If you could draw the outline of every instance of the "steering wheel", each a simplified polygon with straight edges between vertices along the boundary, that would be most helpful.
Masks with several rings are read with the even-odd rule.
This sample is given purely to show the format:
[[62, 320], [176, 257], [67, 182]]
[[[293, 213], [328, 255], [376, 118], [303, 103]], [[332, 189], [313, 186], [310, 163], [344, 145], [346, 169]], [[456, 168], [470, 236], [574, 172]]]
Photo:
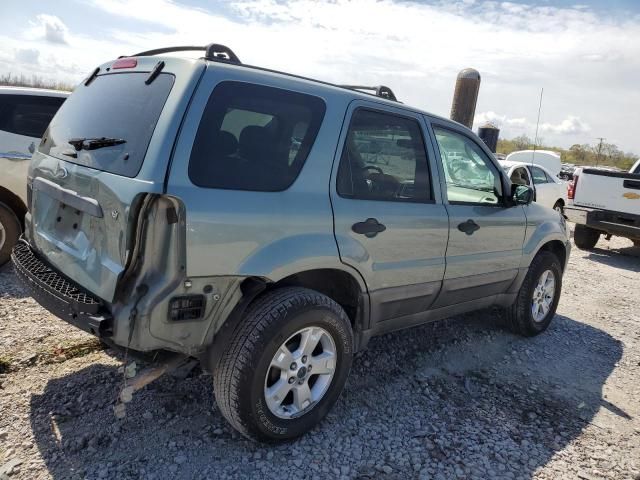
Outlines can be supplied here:
[[373, 170], [380, 174], [384, 174], [382, 169], [376, 166], [368, 165], [366, 165], [361, 168], [364, 170]]

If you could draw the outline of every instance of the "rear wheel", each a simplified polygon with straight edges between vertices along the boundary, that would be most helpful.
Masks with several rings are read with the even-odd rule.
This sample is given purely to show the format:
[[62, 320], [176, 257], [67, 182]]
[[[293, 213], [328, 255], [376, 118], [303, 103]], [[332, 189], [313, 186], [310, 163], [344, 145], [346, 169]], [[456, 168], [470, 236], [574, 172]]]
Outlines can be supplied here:
[[285, 440], [299, 436], [313, 427], [326, 415], [341, 393], [351, 367], [353, 347], [353, 336], [349, 320], [343, 309], [331, 299], [315, 291], [303, 288], [294, 287], [273, 290], [254, 302], [227, 345], [214, 371], [214, 390], [219, 409], [231, 425], [248, 438], [259, 441]]
[[516, 333], [526, 336], [533, 336], [541, 333], [546, 330], [555, 314], [560, 297], [562, 281], [562, 268], [559, 260], [552, 252], [543, 251], [538, 253], [532, 262], [514, 304], [506, 309], [506, 318], [511, 329]]
[[21, 232], [21, 226], [19, 220], [13, 211], [3, 203], [0, 203], [0, 268], [8, 262], [10, 258], [12, 248], [16, 243]]
[[574, 231], [574, 240], [575, 244], [579, 249], [586, 250], [590, 250], [594, 248], [598, 241], [600, 236], [600, 232], [581, 224], [576, 224]]

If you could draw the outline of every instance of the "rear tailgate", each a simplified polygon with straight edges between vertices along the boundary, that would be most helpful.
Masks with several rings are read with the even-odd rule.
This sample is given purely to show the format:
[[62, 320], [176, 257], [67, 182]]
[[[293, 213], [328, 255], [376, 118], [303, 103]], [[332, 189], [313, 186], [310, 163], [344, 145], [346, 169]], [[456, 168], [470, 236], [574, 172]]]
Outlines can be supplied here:
[[640, 215], [640, 175], [621, 172], [615, 172], [590, 168], [586, 168], [579, 172], [573, 205], [631, 214]]
[[139, 57], [134, 67], [113, 70], [113, 63], [101, 66], [99, 74], [88, 85], [80, 84], [52, 121], [32, 161], [30, 169], [30, 184], [31, 196], [29, 230], [30, 242], [47, 260], [63, 273], [95, 295], [110, 303], [114, 298], [118, 281], [126, 266], [133, 247], [138, 210], [145, 195], [151, 193], [162, 193], [174, 141], [190, 98], [204, 69], [204, 62], [165, 57], [163, 71], [148, 84], [149, 73], [159, 62], [159, 57]]

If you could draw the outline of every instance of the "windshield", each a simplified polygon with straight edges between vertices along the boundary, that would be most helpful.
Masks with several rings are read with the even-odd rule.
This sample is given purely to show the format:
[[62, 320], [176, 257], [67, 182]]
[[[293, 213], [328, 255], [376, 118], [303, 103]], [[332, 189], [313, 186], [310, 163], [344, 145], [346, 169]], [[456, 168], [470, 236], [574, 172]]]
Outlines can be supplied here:
[[39, 151], [60, 159], [99, 170], [134, 178], [139, 171], [156, 124], [174, 82], [173, 74], [161, 74], [148, 85], [144, 83], [149, 73], [135, 73], [100, 75], [87, 86], [80, 84], [56, 114], [44, 135]]

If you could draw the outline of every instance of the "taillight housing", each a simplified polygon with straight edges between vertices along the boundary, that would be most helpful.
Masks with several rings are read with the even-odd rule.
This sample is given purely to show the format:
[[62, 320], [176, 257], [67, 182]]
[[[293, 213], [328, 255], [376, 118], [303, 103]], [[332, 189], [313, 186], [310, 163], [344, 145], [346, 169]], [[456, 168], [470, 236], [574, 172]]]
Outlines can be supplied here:
[[574, 175], [572, 180], [568, 183], [567, 192], [568, 199], [572, 200], [574, 199], [578, 181], [579, 176], [578, 175]]

